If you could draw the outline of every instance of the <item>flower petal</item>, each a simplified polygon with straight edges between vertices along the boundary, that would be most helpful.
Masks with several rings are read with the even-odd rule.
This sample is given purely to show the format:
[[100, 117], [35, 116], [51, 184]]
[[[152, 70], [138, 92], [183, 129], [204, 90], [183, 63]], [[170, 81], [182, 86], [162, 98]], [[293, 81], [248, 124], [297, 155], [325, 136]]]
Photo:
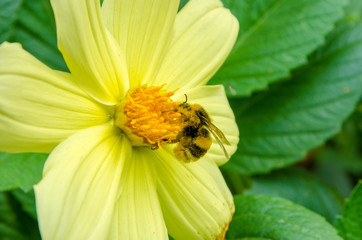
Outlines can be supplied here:
[[141, 84], [151, 83], [156, 75], [158, 71], [166, 50], [171, 38], [174, 22], [179, 4], [179, 0], [170, 0], [166, 1], [162, 0], [125, 0], [121, 1], [117, 0], [105, 0], [102, 7], [103, 15], [107, 27], [113, 35], [120, 45], [121, 51], [126, 53], [127, 62], [131, 88], [137, 87]]
[[[225, 149], [230, 157], [235, 153], [239, 139], [239, 132], [238, 127], [236, 123], [234, 114], [230, 106], [223, 87], [222, 85], [216, 85], [214, 86], [204, 86], [196, 87], [185, 92], [177, 91], [175, 95], [175, 100], [182, 101], [186, 100], [184, 94], [188, 95], [187, 96], [188, 102], [192, 104], [197, 103], [201, 105], [206, 111], [209, 115], [213, 124], [223, 132], [230, 145], [224, 144]], [[226, 163], [228, 159], [226, 158], [224, 153], [215, 139], [213, 137], [213, 143], [211, 147], [208, 151], [204, 158], [212, 159], [214, 161], [219, 165]]]
[[169, 234], [176, 239], [221, 239], [231, 219], [234, 209], [233, 198], [215, 162], [206, 159], [202, 159], [196, 162], [185, 164], [175, 159], [170, 151], [171, 147], [166, 150], [159, 150], [154, 152], [158, 159], [154, 163], [158, 178], [158, 191], [162, 209]]
[[110, 239], [127, 239], [131, 240], [136, 239], [145, 240], [150, 239], [159, 240], [163, 239], [168, 240], [168, 236], [161, 209], [157, 194], [155, 179], [153, 170], [150, 165], [157, 159], [149, 157], [152, 156], [151, 150], [143, 148], [138, 148], [133, 151], [133, 155], [129, 162], [130, 164], [128, 173], [124, 183], [121, 195], [116, 204], [115, 214], [112, 220], [112, 227]]
[[52, 70], [22, 49], [20, 44], [3, 43], [0, 47], [0, 151], [15, 152], [49, 152], [60, 142], [80, 129], [104, 123], [109, 119], [109, 114], [100, 106], [92, 100], [73, 82], [70, 79], [70, 75]]
[[71, 72], [75, 77], [79, 85], [92, 96], [99, 101], [105, 104], [111, 104], [121, 100], [128, 88], [128, 82], [127, 71], [124, 57], [112, 36], [106, 29], [103, 23], [100, 8], [100, 0], [53, 0], [51, 1], [56, 21], [58, 38], [58, 45]]
[[189, 2], [177, 15], [175, 23], [175, 33], [168, 51], [163, 63], [156, 81], [153, 85], [160, 85], [166, 82], [169, 89], [173, 89], [182, 88], [186, 89], [206, 84], [209, 80], [221, 66], [230, 52], [236, 40], [239, 26], [236, 18], [226, 9], [222, 7], [222, 3], [218, 0], [194, 0]]
[[116, 200], [119, 194], [125, 162], [132, 155], [132, 150], [128, 140], [124, 137], [120, 136], [118, 131], [108, 124], [87, 129], [72, 136], [57, 147], [50, 155], [45, 165], [43, 177], [40, 183], [35, 186], [38, 220], [43, 240], [85, 239], [90, 240], [106, 239], [109, 233]]

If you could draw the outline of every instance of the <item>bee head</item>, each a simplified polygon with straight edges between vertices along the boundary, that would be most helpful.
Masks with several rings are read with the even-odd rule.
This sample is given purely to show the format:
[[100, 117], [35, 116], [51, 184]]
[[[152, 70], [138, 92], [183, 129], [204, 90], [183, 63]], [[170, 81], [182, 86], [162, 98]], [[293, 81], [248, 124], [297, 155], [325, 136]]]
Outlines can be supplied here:
[[191, 105], [187, 103], [188, 98], [186, 94], [184, 94], [185, 96], [185, 101], [183, 103], [179, 104], [179, 107], [185, 109], [189, 110], [190, 108], [191, 110], [190, 106]]
[[208, 114], [201, 105], [197, 104], [193, 104], [192, 107], [192, 109], [195, 113], [200, 119], [201, 120], [205, 120], [210, 121], [209, 115]]

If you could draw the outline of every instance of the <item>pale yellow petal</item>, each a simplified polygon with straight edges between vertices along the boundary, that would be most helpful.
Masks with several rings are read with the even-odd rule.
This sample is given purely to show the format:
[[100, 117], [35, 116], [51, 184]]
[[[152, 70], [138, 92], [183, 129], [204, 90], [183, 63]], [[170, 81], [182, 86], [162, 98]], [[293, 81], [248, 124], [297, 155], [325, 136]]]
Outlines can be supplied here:
[[182, 88], [186, 89], [206, 84], [209, 80], [221, 66], [230, 52], [236, 40], [239, 26], [237, 19], [227, 9], [223, 8], [221, 1], [217, 0], [191, 0], [177, 15], [175, 25], [175, 33], [170, 46], [159, 73], [155, 85], [166, 83], [169, 89], [173, 89]]
[[128, 83], [127, 70], [124, 57], [117, 44], [111, 35], [106, 29], [102, 20], [99, 0], [53, 0], [51, 1], [56, 21], [59, 48], [63, 55], [68, 67], [80, 86], [92, 96], [99, 101], [105, 104], [111, 104], [116, 102], [122, 98], [128, 89]]
[[121, 177], [124, 173], [124, 165], [126, 161], [132, 154], [131, 146], [126, 138], [120, 136], [118, 131], [111, 125], [103, 125], [84, 130], [74, 135], [59, 145], [50, 155], [44, 167], [43, 179], [35, 187], [37, 210], [39, 225], [43, 240], [87, 239], [92, 240], [107, 239], [111, 226], [116, 202], [121, 186]]
[[112, 220], [112, 229], [109, 239], [136, 240], [148, 240], [152, 239], [157, 240], [168, 239], [168, 236], [161, 209], [157, 194], [155, 178], [152, 166], [157, 159], [151, 157], [153, 156], [150, 149], [142, 148], [135, 148], [132, 157], [128, 162], [128, 171], [123, 180], [122, 178], [123, 187], [116, 205], [114, 216]]
[[103, 15], [107, 27], [119, 44], [122, 52], [126, 53], [127, 62], [131, 88], [144, 84], [151, 83], [156, 75], [168, 46], [172, 35], [173, 26], [179, 3], [179, 0], [170, 0], [166, 1], [162, 0], [105, 0], [102, 7]]
[[15, 152], [50, 152], [55, 146], [68, 137], [81, 129], [96, 125], [102, 124], [109, 120], [109, 113], [106, 111], [79, 88], [75, 83], [70, 80], [70, 75], [52, 70], [22, 49], [20, 44], [3, 43], [0, 47], [0, 151]]
[[174, 158], [170, 148], [153, 152], [159, 158], [154, 163], [158, 179], [158, 192], [167, 228], [171, 236], [178, 240], [201, 239], [210, 239], [214, 240], [223, 235], [227, 226], [231, 219], [234, 209], [233, 198], [215, 162], [206, 159], [202, 159], [196, 162], [187, 164], [182, 163]]
[[[224, 144], [225, 149], [230, 157], [235, 153], [239, 139], [239, 131], [236, 122], [234, 114], [230, 106], [223, 87], [222, 85], [216, 85], [214, 86], [204, 86], [196, 87], [192, 89], [185, 91], [178, 91], [174, 98], [179, 101], [184, 101], [185, 99], [184, 93], [186, 94], [188, 99], [188, 103], [192, 104], [197, 103], [201, 105], [205, 109], [209, 115], [213, 124], [223, 132], [230, 144]], [[208, 151], [204, 158], [210, 159], [214, 161], [219, 165], [221, 165], [227, 162], [227, 159], [223, 151], [220, 147], [217, 141], [213, 138], [213, 143], [211, 147]]]

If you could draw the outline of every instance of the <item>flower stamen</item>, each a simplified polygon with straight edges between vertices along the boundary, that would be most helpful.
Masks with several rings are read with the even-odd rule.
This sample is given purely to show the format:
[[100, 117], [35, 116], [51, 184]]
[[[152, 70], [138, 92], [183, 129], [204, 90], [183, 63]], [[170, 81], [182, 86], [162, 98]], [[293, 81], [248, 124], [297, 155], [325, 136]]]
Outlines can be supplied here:
[[177, 137], [178, 133], [181, 129], [181, 114], [175, 111], [179, 103], [171, 100], [170, 98], [176, 92], [163, 90], [164, 85], [151, 87], [142, 86], [129, 93], [122, 103], [117, 104], [116, 109], [115, 125], [121, 128], [128, 136], [134, 146], [138, 146], [151, 145], [157, 148], [164, 144], [171, 143]]

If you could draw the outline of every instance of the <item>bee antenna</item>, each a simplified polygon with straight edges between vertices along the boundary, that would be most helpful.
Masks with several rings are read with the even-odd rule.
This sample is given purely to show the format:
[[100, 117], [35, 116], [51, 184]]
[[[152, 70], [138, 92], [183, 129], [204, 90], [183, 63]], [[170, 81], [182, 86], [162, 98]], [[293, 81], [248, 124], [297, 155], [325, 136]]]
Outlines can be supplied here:
[[183, 94], [185, 95], [185, 99], [184, 103], [188, 103], [187, 102], [188, 99], [187, 94]]

